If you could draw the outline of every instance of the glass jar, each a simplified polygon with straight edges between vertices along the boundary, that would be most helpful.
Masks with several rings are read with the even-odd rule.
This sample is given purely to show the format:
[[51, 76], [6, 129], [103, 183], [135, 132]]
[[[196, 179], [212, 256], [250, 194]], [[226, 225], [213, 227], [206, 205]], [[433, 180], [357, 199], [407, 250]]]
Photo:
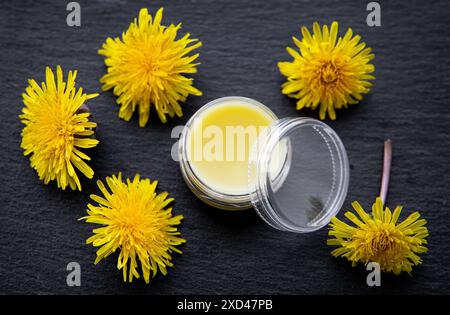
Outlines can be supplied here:
[[[322, 122], [309, 118], [279, 118], [263, 104], [252, 99], [234, 96], [213, 100], [198, 110], [189, 120], [181, 135], [179, 143], [179, 159], [182, 175], [187, 185], [198, 198], [214, 207], [227, 210], [238, 210], [254, 208], [261, 218], [271, 226], [280, 230], [300, 233], [314, 231], [328, 224], [331, 219], [340, 209], [346, 197], [349, 180], [349, 169], [346, 151], [338, 135], [328, 126]], [[220, 107], [229, 106], [233, 104], [248, 105], [270, 118], [271, 124], [260, 133], [249, 150], [247, 162], [247, 189], [232, 193], [223, 191], [208, 181], [206, 177], [200, 176], [191, 162], [189, 151], [189, 140], [194, 124], [210, 111]]]

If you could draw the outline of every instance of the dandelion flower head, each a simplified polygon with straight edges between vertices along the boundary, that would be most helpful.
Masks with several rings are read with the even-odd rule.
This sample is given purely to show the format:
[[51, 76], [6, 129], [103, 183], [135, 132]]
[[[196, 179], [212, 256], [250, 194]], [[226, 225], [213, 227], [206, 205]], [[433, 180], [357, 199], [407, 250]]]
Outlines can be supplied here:
[[77, 174], [78, 170], [88, 178], [93, 178], [94, 172], [85, 161], [91, 158], [80, 150], [94, 147], [100, 142], [93, 138], [96, 124], [90, 120], [90, 114], [82, 109], [86, 101], [97, 96], [99, 94], [84, 94], [82, 88], [76, 89], [75, 82], [77, 71], [69, 71], [67, 81], [64, 81], [62, 69], [59, 65], [56, 70], [56, 79], [52, 70], [47, 66], [46, 71], [46, 81], [39, 86], [34, 79], [29, 80], [29, 84], [22, 96], [24, 105], [20, 119], [25, 126], [22, 131], [22, 139], [21, 146], [24, 150], [24, 155], [29, 156], [31, 167], [37, 171], [39, 177], [46, 184], [53, 180], [57, 181], [58, 187], [65, 189], [68, 185], [72, 189], [81, 190], [81, 185]]
[[180, 38], [176, 38], [182, 24], [165, 26], [161, 25], [163, 9], [161, 7], [153, 17], [149, 14], [147, 9], [141, 9], [138, 18], [134, 20], [120, 38], [108, 38], [99, 51], [101, 55], [105, 56], [105, 64], [107, 68], [107, 72], [101, 79], [104, 91], [112, 89], [117, 98], [117, 102], [120, 106], [119, 117], [129, 122], [136, 109], [139, 113], [139, 124], [142, 128], [148, 122], [151, 108], [154, 107], [161, 121], [166, 123], [167, 117], [182, 116], [182, 109], [179, 103], [185, 101], [190, 94], [198, 96], [203, 94], [193, 86], [193, 79], [185, 76], [197, 72], [198, 63], [194, 63], [200, 54], [189, 55], [192, 51], [201, 46], [201, 42], [191, 38], [189, 32]]
[[[140, 278], [139, 268], [141, 271], [144, 279], [147, 284], [151, 277], [155, 276], [158, 270], [165, 276], [167, 272], [167, 267], [173, 266], [171, 252], [182, 253], [176, 246], [185, 242], [177, 228], [183, 218], [181, 215], [172, 216], [172, 208], [166, 207], [174, 198], [168, 198], [168, 192], [156, 194], [157, 181], [150, 181], [150, 179], [141, 179], [139, 175], [135, 176], [133, 180], [127, 179], [123, 182], [121, 172], [116, 176], [106, 177], [106, 183], [109, 187], [109, 191], [99, 179], [98, 184], [103, 196], [91, 195], [91, 199], [97, 204], [88, 204], [87, 216], [83, 218], [86, 222], [100, 225], [102, 226], [93, 230], [94, 235], [87, 240], [87, 244], [91, 244], [95, 247], [99, 247], [95, 264], [116, 251], [120, 252], [117, 263], [117, 269], [122, 269], [124, 281], [132, 282], [133, 278]], [[137, 263], [140, 262], [140, 269]]]
[[369, 92], [372, 85], [370, 81], [375, 79], [372, 74], [376, 68], [369, 62], [375, 57], [370, 48], [366, 48], [366, 44], [361, 39], [359, 35], [353, 36], [353, 30], [349, 28], [343, 38], [338, 36], [338, 22], [333, 22], [330, 28], [326, 24], [321, 28], [318, 23], [314, 23], [312, 35], [306, 27], [301, 27], [302, 39], [300, 40], [293, 36], [293, 40], [298, 49], [287, 47], [287, 52], [293, 57], [293, 61], [279, 62], [278, 66], [280, 71], [288, 80], [282, 84], [282, 93], [298, 100], [295, 107], [299, 110], [305, 107], [315, 110], [319, 107], [319, 116], [322, 121], [328, 115], [332, 120], [336, 119], [336, 109], [345, 108], [350, 104], [355, 104], [363, 99], [363, 95]]
[[366, 264], [370, 262], [376, 262], [380, 264], [380, 269], [385, 272], [391, 272], [397, 275], [403, 272], [411, 273], [412, 267], [421, 264], [420, 254], [427, 252], [426, 244], [427, 244], [428, 229], [426, 227], [426, 220], [421, 218], [419, 213], [415, 212], [411, 214], [403, 221], [399, 223], [399, 217], [402, 210], [402, 206], [397, 206], [393, 212], [388, 208], [384, 208], [380, 197], [376, 201], [373, 205], [371, 214], [366, 213], [359, 203], [355, 201], [352, 205], [358, 216], [351, 212], [346, 212], [345, 217], [351, 221], [354, 225], [350, 225], [334, 217], [331, 222], [329, 234], [332, 238], [327, 241], [328, 245], [339, 247], [332, 251], [332, 255], [336, 257], [342, 256], [349, 260], [354, 265], [358, 262]]

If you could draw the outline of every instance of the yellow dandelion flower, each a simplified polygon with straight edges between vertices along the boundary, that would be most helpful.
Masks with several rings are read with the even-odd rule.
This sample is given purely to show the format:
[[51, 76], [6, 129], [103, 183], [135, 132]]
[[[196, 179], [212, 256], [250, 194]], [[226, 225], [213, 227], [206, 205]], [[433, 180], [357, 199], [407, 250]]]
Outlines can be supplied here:
[[404, 271], [411, 273], [412, 267], [421, 264], [421, 258], [417, 255], [428, 251], [424, 245], [428, 243], [425, 238], [429, 235], [425, 219], [420, 219], [420, 215], [417, 211], [410, 215], [402, 222], [398, 224], [398, 219], [402, 210], [402, 206], [397, 206], [393, 213], [386, 207], [384, 210], [381, 198], [377, 198], [372, 207], [372, 215], [366, 213], [358, 202], [353, 202], [352, 205], [359, 218], [352, 212], [346, 212], [344, 216], [357, 226], [351, 226], [336, 218], [331, 220], [329, 235], [334, 237], [327, 241], [327, 245], [338, 246], [340, 247], [332, 251], [332, 255], [336, 257], [341, 256], [347, 258], [354, 266], [358, 261], [366, 264], [370, 262], [376, 262], [380, 264], [380, 269], [385, 272], [391, 272], [397, 275]]
[[350, 104], [355, 104], [362, 100], [364, 94], [369, 92], [372, 84], [369, 80], [376, 79], [370, 74], [375, 71], [375, 67], [369, 63], [374, 57], [370, 48], [366, 48], [366, 44], [360, 41], [361, 37], [358, 35], [354, 36], [350, 27], [344, 37], [338, 37], [338, 23], [334, 21], [329, 29], [326, 24], [321, 29], [318, 23], [314, 23], [312, 36], [306, 27], [301, 27], [302, 40], [292, 37], [299, 51], [287, 47], [287, 52], [295, 59], [291, 62], [278, 62], [280, 73], [287, 77], [287, 82], [282, 84], [282, 93], [298, 100], [296, 106], [297, 110], [308, 107], [314, 110], [320, 105], [319, 115], [321, 120], [325, 119], [327, 113], [332, 120], [336, 119], [335, 109], [345, 108]]
[[81, 185], [75, 169], [80, 170], [87, 178], [93, 178], [94, 171], [82, 160], [90, 160], [89, 156], [78, 149], [95, 147], [100, 141], [93, 139], [96, 123], [89, 121], [90, 114], [84, 110], [84, 102], [99, 95], [83, 93], [82, 88], [76, 89], [75, 82], [77, 71], [69, 71], [67, 82], [64, 82], [62, 69], [59, 65], [56, 70], [56, 82], [53, 71], [47, 66], [46, 71], [46, 80], [40, 87], [33, 78], [28, 81], [29, 85], [22, 95], [25, 106], [20, 117], [22, 122], [25, 126], [22, 131], [22, 139], [21, 146], [24, 150], [24, 156], [30, 155], [30, 166], [37, 171], [39, 177], [46, 184], [56, 179], [58, 187], [64, 190], [68, 185], [74, 190], [81, 190]]
[[88, 216], [81, 218], [87, 222], [102, 225], [102, 227], [93, 230], [94, 235], [87, 240], [87, 244], [92, 243], [94, 247], [100, 247], [97, 252], [95, 264], [119, 249], [117, 268], [122, 269], [124, 281], [132, 282], [133, 277], [139, 278], [138, 265], [139, 259], [143, 276], [146, 283], [159, 271], [166, 276], [168, 266], [173, 266], [171, 259], [171, 251], [182, 253], [175, 246], [185, 243], [185, 240], [179, 237], [180, 233], [177, 228], [184, 216], [172, 216], [172, 208], [165, 208], [174, 198], [167, 198], [168, 192], [156, 193], [157, 180], [152, 182], [148, 179], [140, 179], [139, 175], [135, 176], [133, 180], [127, 179], [125, 183], [120, 172], [118, 176], [106, 177], [106, 182], [111, 192], [108, 191], [100, 179], [97, 183], [104, 197], [93, 195], [89, 196], [99, 205], [88, 204]]
[[162, 123], [167, 121], [166, 115], [182, 117], [182, 109], [178, 102], [184, 102], [189, 94], [199, 96], [203, 94], [193, 86], [193, 79], [182, 75], [196, 73], [198, 63], [192, 63], [198, 58], [199, 54], [188, 56], [190, 52], [202, 45], [197, 39], [191, 39], [189, 33], [179, 39], [175, 39], [182, 24], [165, 26], [161, 25], [163, 9], [160, 8], [153, 19], [146, 8], [140, 10], [138, 19], [134, 19], [127, 30], [122, 34], [122, 38], [108, 38], [98, 53], [104, 55], [107, 72], [101, 79], [104, 91], [112, 89], [117, 98], [117, 102], [120, 106], [119, 117], [129, 122], [137, 106], [139, 111], [139, 125], [142, 127], [146, 125], [149, 119], [150, 110], [153, 105]]

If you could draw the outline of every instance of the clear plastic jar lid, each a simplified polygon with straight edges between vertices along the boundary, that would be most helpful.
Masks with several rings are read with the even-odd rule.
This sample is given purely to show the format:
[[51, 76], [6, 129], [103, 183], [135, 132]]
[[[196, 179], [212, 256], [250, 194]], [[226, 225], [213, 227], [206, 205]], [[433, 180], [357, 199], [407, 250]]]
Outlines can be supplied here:
[[338, 135], [327, 125], [317, 120], [308, 118], [285, 118], [276, 121], [262, 134], [254, 144], [250, 154], [248, 173], [250, 197], [253, 206], [259, 215], [269, 224], [277, 229], [294, 232], [310, 232], [325, 226], [340, 209], [346, 197], [349, 180], [349, 171], [348, 160], [345, 149]]

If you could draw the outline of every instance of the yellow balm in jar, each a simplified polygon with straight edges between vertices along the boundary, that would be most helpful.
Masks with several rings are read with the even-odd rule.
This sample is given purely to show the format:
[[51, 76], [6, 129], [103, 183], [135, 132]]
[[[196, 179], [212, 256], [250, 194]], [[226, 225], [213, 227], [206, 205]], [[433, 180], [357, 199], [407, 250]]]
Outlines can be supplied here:
[[195, 195], [203, 201], [217, 208], [228, 210], [239, 210], [253, 207], [263, 220], [271, 226], [280, 230], [300, 233], [313, 231], [325, 226], [340, 209], [345, 199], [349, 178], [349, 168], [345, 149], [339, 137], [329, 126], [317, 120], [309, 118], [287, 118], [279, 119], [269, 108], [253, 99], [233, 96], [217, 99], [205, 105], [195, 113], [187, 123], [180, 137], [178, 152], [181, 171], [185, 182]]
[[210, 106], [200, 113], [193, 122], [188, 134], [187, 152], [191, 162], [190, 164], [193, 171], [203, 182], [207, 182], [210, 187], [217, 191], [231, 195], [248, 194], [248, 174], [247, 176], [249, 152], [260, 133], [264, 131], [276, 118], [274, 114], [258, 104], [240, 99], [229, 99], [222, 102], [217, 106]]

